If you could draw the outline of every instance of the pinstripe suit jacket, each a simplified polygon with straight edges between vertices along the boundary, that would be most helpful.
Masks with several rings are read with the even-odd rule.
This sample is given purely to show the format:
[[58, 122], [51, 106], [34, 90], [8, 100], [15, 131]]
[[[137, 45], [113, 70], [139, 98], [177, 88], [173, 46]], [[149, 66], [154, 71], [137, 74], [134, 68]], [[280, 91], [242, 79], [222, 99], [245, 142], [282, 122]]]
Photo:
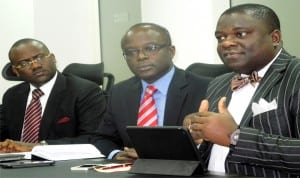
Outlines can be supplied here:
[[[249, 105], [245, 112], [240, 124], [241, 133], [237, 145], [231, 148], [226, 160], [225, 165], [226, 172], [253, 176], [276, 177], [286, 177], [300, 175], [300, 60], [290, 55], [283, 49], [278, 57], [270, 67], [265, 75], [251, 100]], [[232, 94], [230, 87], [230, 80], [236, 74], [232, 73], [227, 73], [217, 78], [210, 83], [208, 90], [207, 97], [210, 102], [210, 110], [217, 113], [217, 103], [222, 96], [226, 96], [228, 104]], [[258, 102], [261, 97], [269, 102], [275, 99], [278, 105], [277, 109], [271, 110], [255, 116], [253, 116], [251, 106], [253, 102]], [[206, 163], [208, 164], [212, 143], [206, 141], [200, 148]]]

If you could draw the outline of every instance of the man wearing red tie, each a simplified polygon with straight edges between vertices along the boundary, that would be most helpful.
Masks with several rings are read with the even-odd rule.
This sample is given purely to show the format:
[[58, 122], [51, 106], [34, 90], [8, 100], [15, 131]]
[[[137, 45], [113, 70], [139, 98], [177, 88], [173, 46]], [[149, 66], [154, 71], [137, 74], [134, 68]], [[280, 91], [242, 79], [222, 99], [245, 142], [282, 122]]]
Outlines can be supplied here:
[[201, 152], [209, 171], [222, 172], [243, 175], [265, 177], [300, 177], [300, 71], [300, 60], [291, 55], [283, 48], [279, 20], [275, 12], [268, 7], [257, 4], [242, 4], [231, 8], [222, 13], [218, 21], [215, 33], [218, 43], [217, 51], [224, 64], [234, 71], [218, 77], [209, 84], [207, 95], [207, 100], [202, 101], [198, 113], [191, 114], [186, 117], [184, 123], [190, 129], [196, 143], [200, 145]]
[[208, 80], [187, 72], [175, 67], [172, 60], [175, 54], [175, 48], [172, 43], [168, 30], [159, 25], [151, 23], [141, 23], [131, 26], [121, 39], [121, 46], [124, 58], [128, 66], [135, 76], [129, 79], [116, 84], [113, 88], [109, 98], [107, 111], [104, 116], [99, 129], [98, 135], [93, 142], [100, 150], [104, 154], [109, 158], [120, 159], [136, 159], [136, 155], [134, 149], [128, 149], [123, 147], [132, 147], [126, 131], [126, 126], [130, 125], [147, 126], [181, 125], [186, 114], [197, 111], [199, 104], [199, 100], [203, 99], [207, 88]]
[[29, 151], [35, 145], [40, 143], [57, 144], [80, 143], [83, 136], [89, 134], [96, 129], [103, 114], [105, 109], [106, 101], [104, 96], [98, 85], [92, 82], [73, 76], [64, 75], [57, 71], [55, 57], [43, 42], [33, 39], [21, 39], [13, 44], [9, 52], [9, 58], [11, 62], [13, 72], [25, 81], [7, 90], [3, 96], [1, 122], [0, 123], [0, 137], [2, 142], [0, 142], [0, 152], [6, 152]]

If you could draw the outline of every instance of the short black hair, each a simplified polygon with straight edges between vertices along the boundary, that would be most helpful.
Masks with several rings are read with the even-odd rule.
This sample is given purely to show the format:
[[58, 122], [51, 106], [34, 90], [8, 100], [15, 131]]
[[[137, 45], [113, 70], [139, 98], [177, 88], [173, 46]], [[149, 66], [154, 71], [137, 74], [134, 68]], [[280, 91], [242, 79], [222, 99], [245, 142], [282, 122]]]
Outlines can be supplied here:
[[25, 39], [21, 39], [15, 42], [12, 46], [9, 51], [8, 56], [11, 61], [12, 57], [12, 51], [19, 46], [23, 44], [26, 44], [34, 42], [39, 43], [37, 44], [41, 45], [41, 48], [47, 52], [49, 52], [49, 50], [47, 46], [42, 42], [38, 40], [31, 38], [23, 38]]
[[244, 13], [250, 15], [255, 18], [260, 20], [264, 21], [270, 32], [271, 32], [276, 29], [280, 31], [280, 21], [276, 13], [270, 8], [264, 5], [258, 4], [254, 4], [250, 3], [248, 4], [243, 4], [235, 6], [232, 7], [223, 12], [221, 16], [228, 14], [237, 13]]
[[168, 45], [172, 45], [172, 42], [169, 31], [164, 27], [154, 23], [138, 23], [134, 25], [129, 28], [123, 36], [121, 42], [121, 47], [123, 48], [128, 32], [136, 28], [140, 28], [140, 27], [152, 29], [156, 31], [158, 31], [163, 34], [164, 38], [165, 38], [166, 42]]

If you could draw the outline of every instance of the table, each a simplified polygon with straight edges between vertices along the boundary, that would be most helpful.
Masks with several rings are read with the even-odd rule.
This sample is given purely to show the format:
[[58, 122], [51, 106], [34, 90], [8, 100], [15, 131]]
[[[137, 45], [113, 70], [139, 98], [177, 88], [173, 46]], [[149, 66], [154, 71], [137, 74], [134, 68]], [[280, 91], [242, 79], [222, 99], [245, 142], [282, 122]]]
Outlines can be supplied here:
[[[73, 166], [84, 164], [94, 164], [107, 163], [107, 160], [101, 159], [103, 160], [95, 159], [86, 159], [82, 160], [78, 160], [60, 161], [56, 162], [54, 166], [37, 167], [27, 168], [20, 168], [14, 169], [0, 168], [0, 178], [86, 178], [142, 178], [166, 178], [170, 177], [175, 178], [185, 178], [187, 177], [173, 176], [148, 175], [135, 174], [131, 174], [127, 172], [102, 173], [93, 170], [85, 171], [72, 171], [69, 169]], [[241, 177], [236, 175], [215, 175], [209, 174], [200, 177], [207, 178], [218, 178], [218, 177], [222, 178]]]

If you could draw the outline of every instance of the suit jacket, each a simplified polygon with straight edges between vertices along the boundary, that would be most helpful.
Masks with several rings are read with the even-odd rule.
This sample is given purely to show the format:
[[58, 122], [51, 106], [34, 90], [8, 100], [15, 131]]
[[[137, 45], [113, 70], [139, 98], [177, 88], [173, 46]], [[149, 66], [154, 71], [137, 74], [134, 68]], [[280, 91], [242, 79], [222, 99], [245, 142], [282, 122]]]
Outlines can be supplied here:
[[[236, 146], [230, 148], [230, 151], [227, 157], [225, 165], [226, 172], [255, 176], [278, 177], [292, 177], [300, 172], [300, 122], [300, 60], [295, 58], [290, 55], [283, 49], [279, 56], [270, 67], [261, 81], [245, 112], [240, 124], [240, 128], [241, 132]], [[217, 103], [222, 96], [227, 96], [227, 106], [232, 94], [230, 87], [230, 82], [235, 73], [228, 73], [217, 78], [211, 82], [208, 88], [207, 97], [210, 102], [210, 110], [217, 112]], [[276, 100], [278, 108], [254, 116], [251, 107], [253, 102], [257, 102], [262, 98], [269, 102]], [[208, 142], [204, 142], [200, 148], [203, 154], [204, 159], [208, 164], [212, 144]]]
[[[44, 111], [41, 122], [39, 136], [39, 140], [45, 140], [49, 143], [70, 143], [74, 137], [80, 136], [94, 132], [97, 127], [98, 126], [106, 107], [106, 101], [98, 85], [92, 82], [73, 76], [69, 76], [58, 73], [57, 78], [50, 94], [46, 105]], [[3, 97], [3, 114], [0, 125], [1, 140], [8, 138], [15, 140], [20, 140], [21, 136], [28, 94], [30, 90], [29, 83], [24, 82], [7, 90]]]
[[[116, 85], [113, 88], [109, 97], [107, 111], [102, 121], [96, 139], [92, 141], [98, 149], [104, 154], [107, 155], [112, 151], [116, 149], [123, 149], [124, 146], [133, 147], [126, 132], [126, 126], [131, 125], [136, 125], [137, 123], [138, 110], [140, 105], [142, 88], [141, 79], [137, 77], [133, 77]], [[197, 111], [200, 105], [200, 101], [204, 98], [209, 80], [205, 78], [201, 78], [189, 72], [186, 72], [175, 67], [175, 72], [170, 84], [166, 100], [166, 105], [164, 117], [164, 125], [182, 125], [184, 117], [188, 114]]]

